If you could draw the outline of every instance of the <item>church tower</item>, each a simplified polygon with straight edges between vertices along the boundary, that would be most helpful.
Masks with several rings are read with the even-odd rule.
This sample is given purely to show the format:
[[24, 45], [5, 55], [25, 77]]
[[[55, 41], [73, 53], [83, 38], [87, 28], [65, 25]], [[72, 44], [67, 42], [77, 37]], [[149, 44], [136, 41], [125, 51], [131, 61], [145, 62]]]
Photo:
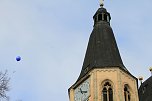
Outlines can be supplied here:
[[127, 69], [124, 65], [121, 58], [115, 39], [112, 29], [110, 25], [111, 16], [103, 6], [103, 4], [102, 0], [101, 1], [100, 7], [97, 11], [93, 17], [94, 21], [94, 27], [90, 37], [87, 49], [82, 68], [81, 72], [77, 80], [69, 89], [69, 97], [70, 101], [139, 101], [138, 96], [138, 91], [137, 78], [132, 75]]

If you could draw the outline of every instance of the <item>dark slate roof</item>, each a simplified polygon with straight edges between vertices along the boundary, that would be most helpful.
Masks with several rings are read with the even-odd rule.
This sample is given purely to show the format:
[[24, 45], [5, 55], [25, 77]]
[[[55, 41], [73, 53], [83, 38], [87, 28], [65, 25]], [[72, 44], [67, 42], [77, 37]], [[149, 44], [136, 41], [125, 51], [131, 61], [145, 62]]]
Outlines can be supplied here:
[[152, 101], [152, 75], [151, 77], [146, 80], [146, 81], [142, 83], [139, 89], [139, 101]]
[[[108, 68], [115, 67], [119, 67], [123, 70], [129, 73], [128, 71], [123, 64], [115, 39], [112, 28], [110, 27], [110, 23], [106, 21], [99, 21], [95, 23], [94, 28], [90, 36], [90, 37], [86, 53], [81, 72], [79, 77], [78, 80], [81, 78], [91, 70], [95, 68], [101, 68], [110, 67]], [[107, 9], [104, 8], [99, 8], [95, 14], [93, 18], [95, 18], [96, 17], [98, 13], [107, 13], [107, 14], [111, 20], [110, 14], [105, 10]]]

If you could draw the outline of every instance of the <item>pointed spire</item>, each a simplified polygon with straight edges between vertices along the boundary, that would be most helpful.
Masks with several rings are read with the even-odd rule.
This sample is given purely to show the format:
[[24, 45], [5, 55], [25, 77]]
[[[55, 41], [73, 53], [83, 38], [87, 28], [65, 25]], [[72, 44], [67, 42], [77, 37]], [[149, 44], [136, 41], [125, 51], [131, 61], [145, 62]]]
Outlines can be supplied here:
[[[114, 34], [110, 25], [110, 19], [111, 19], [110, 15], [105, 8], [102, 7], [98, 9], [93, 18], [94, 20], [94, 28], [90, 36], [90, 37], [86, 53], [83, 64], [81, 72], [79, 77], [78, 80], [82, 78], [84, 76], [90, 71], [95, 68], [99, 68], [102, 69], [106, 67], [106, 68], [110, 68], [117, 67], [130, 74], [128, 70], [125, 67], [123, 63], [118, 49], [114, 35]], [[100, 1], [102, 2], [100, 2], [103, 6], [103, 0]]]

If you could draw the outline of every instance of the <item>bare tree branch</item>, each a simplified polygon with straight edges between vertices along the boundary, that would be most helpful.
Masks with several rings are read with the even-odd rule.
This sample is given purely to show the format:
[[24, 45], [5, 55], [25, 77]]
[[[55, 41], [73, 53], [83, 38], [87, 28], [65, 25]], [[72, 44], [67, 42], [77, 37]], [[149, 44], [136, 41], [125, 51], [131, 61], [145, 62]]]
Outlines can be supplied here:
[[9, 84], [10, 78], [8, 76], [8, 71], [7, 70], [3, 73], [4, 72], [0, 72], [0, 101], [8, 100], [7, 101], [9, 100], [9, 98], [6, 94], [7, 91], [9, 91]]

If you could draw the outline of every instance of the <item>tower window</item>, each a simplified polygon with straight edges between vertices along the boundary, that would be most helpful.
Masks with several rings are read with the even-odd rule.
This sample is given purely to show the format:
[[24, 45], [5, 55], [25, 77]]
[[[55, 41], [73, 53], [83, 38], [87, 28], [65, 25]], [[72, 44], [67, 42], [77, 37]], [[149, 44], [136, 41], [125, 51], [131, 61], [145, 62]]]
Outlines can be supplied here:
[[111, 84], [108, 82], [107, 81], [104, 85], [103, 89], [102, 90], [103, 101], [113, 101], [113, 92]]
[[131, 97], [128, 85], [125, 85], [124, 88], [124, 95], [125, 101], [131, 101]]
[[102, 19], [102, 14], [99, 14], [98, 17], [98, 21], [101, 21]]
[[108, 15], [104, 14], [104, 21], [107, 21], [107, 16]]

